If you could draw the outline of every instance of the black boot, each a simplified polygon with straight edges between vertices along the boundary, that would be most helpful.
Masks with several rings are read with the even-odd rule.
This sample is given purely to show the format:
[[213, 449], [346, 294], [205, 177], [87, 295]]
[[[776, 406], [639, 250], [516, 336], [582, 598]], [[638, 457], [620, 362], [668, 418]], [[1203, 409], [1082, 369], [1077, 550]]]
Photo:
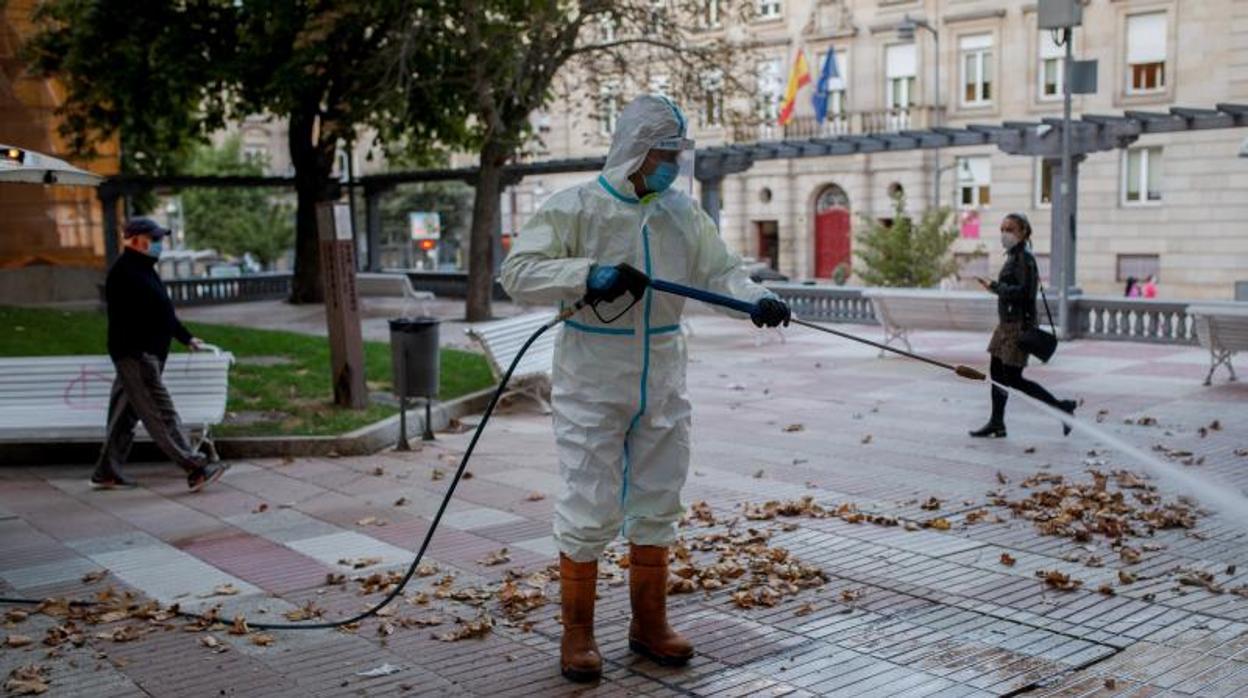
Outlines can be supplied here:
[[[1078, 402], [1074, 400], [1063, 400], [1059, 402], [1059, 409], [1071, 416], [1073, 416], [1076, 408], [1078, 407]], [[1063, 435], [1066, 436], [1070, 434], [1071, 430], [1071, 426], [1067, 423], [1063, 421]]]
[[991, 420], [978, 430], [969, 431], [969, 435], [978, 438], [1004, 438], [1008, 435], [1004, 424]]

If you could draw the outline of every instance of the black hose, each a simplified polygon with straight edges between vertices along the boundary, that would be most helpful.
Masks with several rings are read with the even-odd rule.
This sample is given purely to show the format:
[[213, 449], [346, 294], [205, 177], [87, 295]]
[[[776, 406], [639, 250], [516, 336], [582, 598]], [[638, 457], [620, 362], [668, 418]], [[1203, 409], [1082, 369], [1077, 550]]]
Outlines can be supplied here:
[[[249, 628], [264, 630], [332, 629], [359, 622], [374, 616], [400, 595], [417, 570], [445, 511], [463, 474], [480, 437], [519, 362], [535, 341], [545, 332], [569, 317], [583, 306], [583, 302], [578, 302], [535, 331], [522, 346], [505, 373], [490, 400], [475, 431], [419, 549], [401, 581], [383, 600], [365, 611], [346, 619], [313, 623], [247, 623]], [[0, 604], [14, 604], [35, 605], [43, 603], [45, 599], [33, 599], [0, 597]], [[192, 612], [178, 612], [178, 616], [207, 622], [227, 619], [211, 619]], [[71, 606], [86, 607], [99, 605], [99, 601], [69, 601]]]

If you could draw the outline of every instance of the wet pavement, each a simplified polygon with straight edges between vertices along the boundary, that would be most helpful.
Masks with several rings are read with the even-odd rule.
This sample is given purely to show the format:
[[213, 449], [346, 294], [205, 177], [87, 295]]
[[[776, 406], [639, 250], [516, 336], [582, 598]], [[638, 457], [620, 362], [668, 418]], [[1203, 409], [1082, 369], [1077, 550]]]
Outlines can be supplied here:
[[[1091, 469], [1108, 476], [1105, 498], [1121, 491], [1132, 506], [1175, 504], [1179, 491], [1120, 486], [1148, 469], [1078, 433], [1063, 439], [1059, 424], [1015, 401], [1008, 414], [1009, 438], [984, 442], [965, 437], [988, 415], [986, 386], [794, 327], [782, 335], [714, 315], [691, 318], [689, 385], [695, 407], [693, 463], [684, 500], [705, 503], [717, 525], [695, 518], [680, 534], [695, 550], [717, 534], [763, 536], [768, 546], [822, 569], [827, 582], [745, 610], [733, 598], [746, 578], [672, 597], [672, 623], [695, 640], [699, 654], [686, 669], [661, 668], [628, 652], [628, 595], [619, 569], [604, 563], [596, 628], [607, 667], [597, 687], [574, 687], [558, 677], [557, 585], [536, 577], [555, 558], [549, 527], [557, 483], [549, 418], [521, 403], [493, 420], [428, 553], [438, 573], [415, 578], [391, 615], [366, 621], [352, 631], [273, 631], [271, 644], [221, 628], [185, 633], [182, 622], [108, 618], [101, 625], [78, 621], [82, 646], [42, 642], [65, 618], [40, 613], [7, 622], [2, 635], [29, 637], [31, 645], [0, 648], [0, 674], [29, 663], [43, 666], [53, 695], [841, 695], [1248, 695], [1248, 599], [1233, 591], [1248, 584], [1248, 538], [1230, 519], [1177, 507], [1192, 526], [1149, 531], [1139, 523], [1118, 544], [1097, 532], [1070, 537], [1048, 535], [1001, 503], [1053, 495], [1055, 474], [1097, 493]], [[134, 465], [143, 488], [126, 492], [90, 492], [85, 466], [0, 469], [0, 595], [88, 597], [106, 588], [196, 610], [219, 604], [224, 619], [276, 620], [301, 607], [333, 619], [364, 608], [382, 596], [362, 593], [371, 573], [402, 569], [418, 545], [471, 433], [447, 434], [409, 454], [386, 453], [364, 458], [237, 462], [219, 485], [193, 496], [170, 465]], [[1052, 364], [1027, 371], [1058, 395], [1084, 399], [1080, 414], [1164, 460], [1238, 490], [1248, 485], [1248, 384], [1202, 385], [1208, 354], [1199, 348], [1077, 341], [1062, 346]], [[983, 366], [986, 336], [956, 333], [917, 333], [914, 348], [949, 362]], [[509, 618], [495, 593], [474, 604], [472, 589], [496, 592], [511, 569], [517, 589], [543, 589], [551, 602]], [[437, 638], [483, 616], [494, 618], [485, 636], [446, 642]], [[762, 518], [751, 505], [807, 498], [790, 517]], [[1056, 572], [1082, 584], [1067, 591], [1041, 577]], [[399, 671], [379, 676], [359, 675], [386, 665]], [[696, 564], [709, 566], [717, 552], [701, 552]], [[879, 328], [843, 327], [878, 338]], [[136, 640], [116, 630], [132, 626], [142, 631]], [[486, 565], [505, 547], [507, 562]], [[346, 584], [326, 584], [329, 575], [344, 575]]]

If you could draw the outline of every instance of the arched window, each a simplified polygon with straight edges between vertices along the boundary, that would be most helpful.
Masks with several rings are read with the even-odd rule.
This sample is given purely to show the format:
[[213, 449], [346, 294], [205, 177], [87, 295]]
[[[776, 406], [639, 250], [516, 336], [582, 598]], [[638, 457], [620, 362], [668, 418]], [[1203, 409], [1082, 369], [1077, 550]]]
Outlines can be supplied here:
[[840, 186], [835, 184], [830, 184], [822, 190], [817, 198], [816, 205], [816, 214], [821, 213], [834, 208], [848, 209], [850, 207], [848, 196]]

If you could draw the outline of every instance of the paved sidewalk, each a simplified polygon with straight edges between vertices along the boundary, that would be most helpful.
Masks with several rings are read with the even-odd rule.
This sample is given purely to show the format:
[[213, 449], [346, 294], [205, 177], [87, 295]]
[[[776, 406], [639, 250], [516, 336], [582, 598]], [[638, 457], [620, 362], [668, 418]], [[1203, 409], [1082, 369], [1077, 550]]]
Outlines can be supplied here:
[[[6, 624], [2, 636], [27, 635], [33, 644], [0, 650], [0, 675], [26, 663], [45, 665], [53, 695], [719, 695], [972, 696], [986, 695], [1248, 695], [1248, 599], [1229, 591], [1248, 584], [1248, 538], [1221, 515], [1196, 516], [1194, 528], [1138, 529], [1115, 547], [1100, 533], [1081, 540], [1047, 535], [993, 501], [1020, 501], [1055, 487], [1028, 477], [1062, 475], [1068, 483], [1093, 483], [1089, 470], [1148, 470], [1078, 434], [1063, 439], [1058, 424], [1017, 402], [1009, 407], [1009, 439], [983, 442], [964, 436], [987, 417], [987, 387], [794, 327], [781, 336], [713, 315], [692, 317], [690, 388], [695, 403], [694, 458], [685, 501], [705, 501], [719, 524], [705, 529], [697, 519], [680, 532], [695, 547], [711, 533], [757, 531], [772, 546], [823, 570], [828, 581], [767, 606], [743, 609], [734, 604], [735, 581], [719, 589], [673, 596], [673, 623], [694, 638], [699, 654], [686, 669], [663, 669], [632, 655], [626, 646], [627, 592], [616, 567], [604, 564], [596, 628], [608, 668], [598, 687], [573, 687], [558, 676], [557, 584], [545, 585], [551, 602], [509, 621], [494, 597], [474, 606], [469, 589], [499, 586], [509, 569], [540, 573], [555, 557], [548, 526], [557, 486], [549, 418], [520, 407], [495, 417], [429, 551], [440, 571], [414, 580], [392, 615], [367, 621], [354, 631], [274, 632], [271, 646], [219, 629], [203, 632], [158, 629], [129, 642], [120, 627], [157, 628], [130, 618], [86, 627], [81, 648], [68, 641], [51, 651], [40, 641], [64, 619], [41, 614]], [[85, 466], [0, 469], [0, 595], [87, 597], [108, 587], [196, 610], [221, 603], [221, 618], [278, 619], [301, 606], [337, 618], [378, 601], [354, 578], [404, 567], [424, 533], [470, 434], [444, 434], [417, 452], [358, 458], [238, 462], [218, 486], [191, 496], [171, 465], [134, 467], [145, 487], [133, 492], [91, 492]], [[1059, 395], [1084, 398], [1081, 414], [1158, 457], [1242, 491], [1248, 486], [1247, 384], [1201, 385], [1208, 355], [1196, 348], [1079, 342], [1062, 346], [1052, 365], [1027, 372]], [[915, 348], [950, 362], [984, 365], [986, 336], [926, 332], [914, 338]], [[747, 519], [745, 506], [804, 497], [841, 516]], [[446, 642], [436, 638], [478, 617], [483, 609], [495, 619], [485, 637]], [[1083, 586], [1063, 592], [1036, 576], [1038, 571], [1064, 573]], [[1178, 492], [1121, 489], [1131, 503]], [[387, 664], [400, 671], [377, 678], [357, 674]], [[1130, 478], [1109, 476], [1105, 502]], [[529, 577], [509, 589], [530, 590], [543, 580]], [[510, 561], [484, 565], [504, 547]], [[714, 562], [714, 553], [695, 553], [701, 566]], [[101, 569], [109, 574], [86, 584], [81, 578]], [[327, 584], [327, 575], [346, 575], [347, 584]], [[845, 327], [875, 337], [878, 328]], [[339, 561], [372, 563], [357, 571]], [[1105, 511], [1097, 526], [1117, 525]], [[213, 596], [225, 584], [237, 594]]]

